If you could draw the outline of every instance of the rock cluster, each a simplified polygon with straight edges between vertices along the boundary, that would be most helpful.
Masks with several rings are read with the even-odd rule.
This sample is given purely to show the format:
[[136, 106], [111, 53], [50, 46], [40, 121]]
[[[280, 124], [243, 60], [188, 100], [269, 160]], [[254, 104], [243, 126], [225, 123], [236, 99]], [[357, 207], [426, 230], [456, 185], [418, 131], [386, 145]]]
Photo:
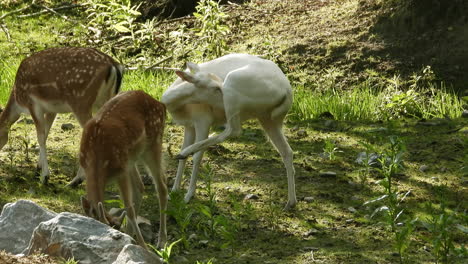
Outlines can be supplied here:
[[65, 212], [58, 214], [43, 208], [31, 201], [25, 200], [21, 200], [5, 205], [0, 216], [0, 249], [13, 254], [28, 255], [35, 253], [42, 253], [67, 259], [73, 259], [82, 264], [119, 264], [142, 263], [164, 263], [156, 255], [135, 244], [133, 238], [102, 223], [93, 219], [77, 214]]

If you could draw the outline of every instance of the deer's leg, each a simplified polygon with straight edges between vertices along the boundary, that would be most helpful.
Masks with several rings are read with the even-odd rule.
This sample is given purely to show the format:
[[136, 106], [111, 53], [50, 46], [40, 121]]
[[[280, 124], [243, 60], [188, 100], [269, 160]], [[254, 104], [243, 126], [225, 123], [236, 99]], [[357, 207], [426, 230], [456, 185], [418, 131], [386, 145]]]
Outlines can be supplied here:
[[118, 183], [122, 198], [126, 209], [127, 214], [127, 222], [130, 226], [129, 230], [131, 230], [130, 235], [136, 235], [136, 239], [139, 245], [148, 250], [145, 242], [142, 236], [136, 220], [137, 217], [133, 203], [133, 191], [134, 187], [132, 185], [132, 180], [130, 179], [131, 175], [130, 176], [128, 170], [125, 176], [119, 178]]
[[204, 140], [198, 142], [182, 150], [176, 157], [178, 159], [185, 159], [190, 155], [205, 149], [213, 145], [218, 144], [224, 141], [231, 136], [235, 136], [240, 134], [242, 128], [239, 114], [229, 111], [229, 108], [226, 107], [226, 116], [228, 121], [226, 127], [224, 131], [217, 135], [212, 136]]
[[[141, 204], [143, 191], [144, 191], [144, 185], [141, 179], [141, 177], [138, 171], [137, 166], [136, 164], [129, 166], [129, 170], [128, 175], [130, 177], [131, 185], [132, 203], [135, 214], [135, 219], [137, 219], [139, 212]], [[135, 228], [131, 225], [127, 225], [127, 233], [131, 235], [137, 235], [138, 231], [134, 229]], [[138, 225], [137, 221], [136, 224]]]
[[[82, 112], [81, 111], [77, 111], [73, 108], [73, 112], [75, 116], [80, 124], [80, 125], [83, 129], [85, 125], [88, 120], [92, 118], [91, 110]], [[77, 174], [72, 180], [71, 182], [67, 184], [67, 187], [75, 187], [82, 183], [85, 179], [85, 175], [80, 165]]]
[[135, 211], [137, 215], [139, 214], [139, 210], [141, 205], [142, 198], [142, 194], [144, 191], [144, 185], [139, 172], [138, 171], [136, 163], [130, 170], [130, 174], [132, 182], [133, 189], [132, 193], [133, 195], [132, 199], [133, 199]]
[[[193, 167], [191, 176], [190, 183], [188, 190], [184, 198], [185, 202], [189, 202], [194, 195], [195, 194], [196, 186], [199, 170], [203, 156], [204, 152], [204, 150], [202, 149], [194, 154], [193, 159]], [[195, 142], [199, 142], [208, 138], [209, 131], [210, 127], [211, 124], [199, 123], [195, 123], [196, 137]]]
[[38, 167], [42, 169], [41, 170], [40, 179], [41, 183], [46, 184], [48, 180], [49, 174], [50, 174], [47, 161], [46, 136], [47, 135], [46, 130], [47, 126], [46, 122], [45, 115], [40, 109], [29, 109], [34, 122], [36, 129], [37, 134], [37, 138], [40, 150], [38, 163]]
[[[44, 123], [45, 139], [46, 143], [52, 125], [55, 119], [56, 115], [56, 113], [47, 113], [45, 114], [44, 115]], [[40, 156], [38, 162], [37, 166], [38, 168], [42, 168], [43, 164], [40, 162], [45, 158], [43, 157], [41, 157], [41, 154], [44, 154], [40, 152]], [[46, 159], [46, 163], [47, 162], [47, 158], [44, 159]]]
[[73, 108], [73, 112], [75, 116], [80, 124], [80, 125], [83, 129], [85, 125], [88, 120], [92, 118], [91, 108], [85, 111], [78, 111], [74, 109]]
[[[180, 159], [178, 163], [178, 167], [176, 176], [174, 184], [172, 188], [172, 191], [176, 191], [180, 189], [180, 184], [181, 186], [182, 179], [184, 172], [186, 161], [185, 159]], [[181, 149], [183, 149], [194, 143], [195, 137], [195, 131], [194, 127], [185, 126], [184, 131], [184, 139], [183, 144]]]
[[46, 113], [45, 116], [45, 133], [46, 141], [48, 136], [52, 125], [55, 119], [57, 114], [55, 113]]
[[8, 137], [10, 128], [12, 124], [13, 124], [19, 119], [21, 112], [14, 98], [14, 96], [10, 96], [9, 100], [3, 111], [0, 115], [0, 151], [8, 141]]
[[[168, 192], [166, 182], [166, 178], [163, 172], [162, 167], [162, 145], [155, 143], [151, 150], [147, 151], [144, 155], [144, 161], [149, 173], [152, 175], [154, 182], [159, 201], [160, 209], [160, 223], [158, 240], [157, 245], [158, 248], [163, 248], [166, 243], [167, 239], [166, 218], [166, 214], [168, 198]], [[159, 139], [159, 142], [162, 142], [162, 139]]]
[[285, 210], [289, 209], [295, 206], [297, 202], [295, 188], [295, 178], [294, 180], [295, 171], [293, 165], [293, 152], [286, 139], [282, 130], [282, 120], [259, 119], [262, 126], [271, 140], [272, 144], [274, 145], [281, 156], [286, 169], [288, 182], [288, 201], [285, 207]]

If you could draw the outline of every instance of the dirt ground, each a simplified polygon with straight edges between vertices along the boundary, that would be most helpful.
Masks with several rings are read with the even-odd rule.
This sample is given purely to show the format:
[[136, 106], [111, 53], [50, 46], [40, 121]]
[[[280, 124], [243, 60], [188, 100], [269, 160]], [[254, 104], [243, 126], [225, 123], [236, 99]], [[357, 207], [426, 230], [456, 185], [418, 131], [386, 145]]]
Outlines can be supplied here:
[[35, 255], [20, 257], [7, 253], [4, 251], [0, 251], [0, 264], [56, 264], [61, 263], [58, 261], [48, 256], [42, 255]]

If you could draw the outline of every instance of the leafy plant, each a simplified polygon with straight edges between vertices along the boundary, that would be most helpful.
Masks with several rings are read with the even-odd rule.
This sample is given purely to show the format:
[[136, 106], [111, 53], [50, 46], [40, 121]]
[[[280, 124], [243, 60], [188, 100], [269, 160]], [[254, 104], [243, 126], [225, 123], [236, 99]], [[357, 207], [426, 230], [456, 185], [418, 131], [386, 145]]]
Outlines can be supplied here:
[[436, 263], [453, 263], [460, 259], [468, 257], [468, 253], [463, 244], [457, 248], [455, 242], [455, 237], [457, 230], [465, 235], [468, 234], [468, 228], [462, 224], [460, 224], [460, 218], [462, 223], [466, 223], [468, 218], [465, 212], [459, 214], [457, 218], [457, 211], [449, 209], [447, 205], [446, 186], [442, 186], [436, 192], [440, 202], [439, 206], [429, 201], [425, 203], [425, 209], [428, 214], [421, 222], [424, 227], [429, 231], [429, 236], [425, 237], [426, 240], [431, 243], [431, 252]]
[[215, 212], [211, 209], [211, 207], [201, 204], [200, 204], [197, 211], [203, 216], [202, 220], [200, 221], [198, 225], [197, 225], [199, 229], [203, 230], [205, 235], [212, 238], [216, 237], [215, 227], [217, 225]]
[[326, 155], [329, 159], [330, 160], [335, 160], [336, 158], [336, 154], [337, 152], [341, 152], [333, 141], [327, 138], [325, 141], [325, 144], [323, 150]]
[[373, 200], [365, 202], [364, 205], [370, 204], [383, 201], [384, 205], [380, 206], [372, 213], [371, 218], [375, 216], [377, 213], [384, 212], [386, 222], [390, 227], [391, 231], [394, 235], [394, 245], [399, 254], [400, 263], [403, 263], [405, 254], [410, 242], [410, 236], [414, 230], [415, 223], [417, 219], [405, 222], [401, 220], [404, 210], [401, 205], [401, 204], [411, 192], [411, 190], [401, 194], [399, 193], [398, 188], [394, 183], [395, 177], [403, 168], [403, 155], [406, 149], [403, 141], [399, 138], [395, 136], [390, 136], [389, 139], [390, 143], [386, 150], [381, 153], [379, 160], [382, 168], [376, 168], [384, 178], [378, 182], [384, 189], [384, 194]]
[[412, 89], [416, 89], [421, 88], [430, 87], [432, 83], [436, 80], [436, 78], [435, 74], [432, 69], [431, 66], [427, 65], [421, 70], [421, 74], [413, 73], [409, 81], [409, 87]]
[[275, 204], [275, 199], [273, 196], [273, 191], [271, 188], [269, 191], [269, 200], [267, 203], [268, 210], [267, 213], [267, 219], [268, 224], [272, 230], [276, 230], [278, 228], [281, 210], [282, 210], [280, 205], [276, 203]]
[[429, 215], [422, 223], [425, 228], [430, 231], [430, 235], [429, 239], [432, 245], [431, 252], [435, 259], [436, 263], [449, 263], [449, 259], [450, 255], [454, 248], [452, 231], [449, 229], [452, 229], [454, 225], [454, 220], [452, 216], [448, 214], [446, 210], [446, 206], [444, 202], [442, 202], [440, 210], [436, 210], [433, 204], [428, 201], [425, 205], [427, 211]]
[[20, 137], [20, 140], [24, 149], [25, 155], [25, 161], [29, 162], [30, 161], [29, 152], [30, 154], [31, 143], [31, 139], [28, 130], [23, 128], [23, 136]]
[[397, 222], [403, 211], [400, 207], [400, 203], [409, 195], [410, 190], [401, 197], [399, 197], [398, 189], [394, 182], [396, 174], [403, 168], [403, 156], [405, 149], [403, 142], [397, 136], [389, 136], [390, 144], [389, 148], [381, 154], [379, 160], [381, 164], [381, 168], [376, 168], [385, 179], [379, 180], [379, 185], [383, 187], [385, 194], [374, 200], [364, 203], [367, 204], [382, 200], [386, 200], [386, 204], [376, 209], [372, 215], [373, 216], [379, 212], [386, 212], [387, 219], [392, 231], [395, 231]]
[[221, 56], [228, 48], [224, 38], [230, 31], [229, 27], [224, 23], [228, 15], [222, 11], [222, 9], [218, 2], [211, 0], [200, 0], [196, 8], [196, 12], [193, 13], [197, 21], [195, 26], [193, 29], [196, 33], [197, 36], [201, 37], [202, 46], [200, 50], [202, 57], [212, 58]]
[[364, 152], [363, 153], [361, 159], [357, 162], [362, 166], [359, 170], [359, 177], [361, 184], [364, 184], [371, 173], [373, 169], [374, 166], [378, 165], [378, 155], [375, 153], [377, 152], [375, 148], [369, 143], [360, 140], [359, 144], [365, 147], [366, 151]]
[[413, 88], [404, 91], [404, 82], [399, 76], [395, 75], [393, 78], [387, 79], [388, 85], [384, 92], [384, 99], [381, 111], [383, 118], [387, 120], [404, 117], [402, 116], [420, 117], [422, 112], [420, 107], [421, 103], [421, 98], [419, 93]]
[[[133, 6], [130, 0], [124, 0], [120, 1], [114, 0], [106, 0], [100, 1], [92, 0], [88, 0], [85, 4], [87, 8], [85, 12], [89, 20], [88, 21], [86, 27], [88, 30], [88, 41], [98, 45], [102, 42], [107, 53], [110, 51], [116, 55], [122, 60], [127, 59], [128, 55], [133, 56], [141, 52], [144, 52], [144, 48], [152, 46], [154, 41], [154, 31], [156, 24], [156, 19], [148, 20], [143, 23], [136, 21], [141, 15], [138, 9], [141, 4]], [[143, 61], [146, 56], [142, 55], [141, 57]]]
[[148, 244], [161, 258], [162, 258], [165, 263], [170, 264], [170, 259], [172, 251], [172, 249], [175, 245], [181, 241], [182, 241], [182, 239], [178, 239], [180, 240], [175, 241], [168, 245], [166, 244], [163, 249], [160, 250], [153, 246], [154, 245]]
[[174, 218], [178, 226], [178, 233], [180, 234], [182, 243], [183, 243], [185, 248], [189, 248], [187, 229], [190, 224], [194, 211], [192, 207], [185, 203], [182, 191], [178, 191], [176, 192], [172, 192], [169, 194], [170, 200], [169, 206], [166, 212], [168, 215]]
[[200, 173], [201, 178], [205, 181], [205, 187], [201, 189], [206, 192], [206, 194], [208, 197], [208, 205], [201, 204], [197, 207], [199, 212], [204, 216], [204, 219], [199, 223], [198, 227], [204, 230], [205, 235], [213, 238], [217, 235], [216, 231], [216, 227], [218, 224], [217, 219], [218, 213], [218, 209], [216, 203], [216, 191], [212, 185], [212, 181], [214, 173], [210, 163], [206, 163], [203, 167]]
[[221, 245], [221, 248], [224, 249], [230, 247], [231, 247], [231, 252], [233, 255], [234, 251], [234, 250], [233, 246], [237, 236], [238, 231], [235, 224], [232, 223], [229, 218], [223, 215], [218, 215], [216, 218], [217, 228], [217, 232], [220, 236], [225, 242]]
[[404, 263], [404, 257], [406, 254], [406, 252], [409, 247], [411, 242], [410, 238], [414, 231], [416, 226], [417, 221], [418, 223], [418, 218], [416, 218], [409, 221], [400, 223], [400, 226], [395, 230], [394, 235], [395, 243], [395, 247], [397, 251], [400, 258], [400, 263]]
[[13, 131], [15, 130], [10, 130], [10, 133], [8, 142], [10, 149], [8, 152], [7, 156], [9, 161], [10, 169], [11, 170], [13, 170], [15, 165], [16, 150], [18, 147], [18, 142], [16, 136], [15, 138]]

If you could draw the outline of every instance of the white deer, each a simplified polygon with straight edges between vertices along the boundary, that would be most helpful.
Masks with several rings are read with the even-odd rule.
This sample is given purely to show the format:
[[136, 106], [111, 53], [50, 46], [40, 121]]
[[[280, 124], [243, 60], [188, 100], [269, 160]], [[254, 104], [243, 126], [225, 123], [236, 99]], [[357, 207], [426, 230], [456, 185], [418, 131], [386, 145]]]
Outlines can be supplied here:
[[[17, 72], [14, 84], [7, 104], [0, 116], [0, 151], [8, 141], [9, 128], [19, 119], [21, 113], [28, 113], [32, 116], [36, 129], [38, 142], [40, 150], [38, 162], [38, 166], [41, 170], [40, 179], [42, 183], [47, 183], [50, 174], [47, 159], [46, 140], [57, 113], [73, 112], [82, 127], [92, 116], [92, 111], [99, 108], [114, 95], [118, 93], [122, 78], [122, 66], [109, 56], [92, 48], [67, 47], [63, 48], [53, 48], [41, 51], [31, 55], [22, 61]], [[74, 184], [79, 183], [80, 179], [76, 178], [71, 182]]]
[[165, 123], [165, 106], [142, 91], [129, 91], [118, 95], [105, 104], [87, 124], [84, 128], [80, 148], [80, 163], [86, 176], [86, 186], [87, 198], [82, 197], [82, 204], [85, 214], [107, 224], [119, 227], [121, 222], [121, 218], [113, 218], [103, 207], [105, 185], [113, 180], [117, 181], [126, 210], [128, 222], [128, 233], [136, 236], [137, 241], [142, 247], [147, 248], [136, 221], [141, 201], [142, 193], [144, 187], [136, 167], [136, 162], [141, 161], [145, 164], [148, 174], [152, 175], [159, 199], [160, 209], [160, 225], [158, 243], [158, 247], [163, 247], [166, 242], [167, 235], [166, 228], [167, 193], [166, 180], [162, 171], [162, 140]]
[[[193, 168], [189, 188], [185, 198], [186, 203], [193, 197], [196, 187], [197, 176], [204, 150], [210, 146], [222, 142], [231, 136], [235, 136], [241, 133], [241, 121], [254, 118], [258, 119], [261, 125], [282, 157], [286, 169], [288, 182], [288, 201], [285, 208], [288, 209], [296, 205], [296, 199], [293, 160], [293, 153], [282, 130], [283, 121], [293, 102], [292, 90], [288, 79], [277, 65], [271, 61], [247, 54], [231, 54], [201, 64], [187, 63], [189, 71], [175, 71], [179, 77], [164, 93], [161, 100], [166, 106], [176, 123], [183, 125], [185, 129], [182, 150], [177, 157], [179, 161], [175, 183], [172, 189], [174, 191], [180, 188], [186, 158], [193, 153]], [[208, 138], [209, 127], [216, 124], [226, 124], [225, 130], [219, 134]]]

